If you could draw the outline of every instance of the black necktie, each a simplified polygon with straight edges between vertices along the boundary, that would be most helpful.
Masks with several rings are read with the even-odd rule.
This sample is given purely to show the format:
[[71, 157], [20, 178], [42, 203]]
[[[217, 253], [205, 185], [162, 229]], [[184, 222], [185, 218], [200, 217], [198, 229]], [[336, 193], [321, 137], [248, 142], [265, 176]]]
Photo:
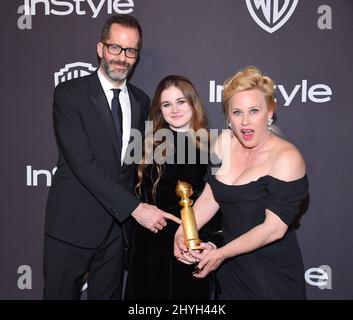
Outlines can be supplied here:
[[122, 147], [122, 112], [120, 103], [119, 99], [120, 89], [112, 89], [114, 96], [112, 100], [111, 110], [117, 133], [118, 141], [121, 149]]

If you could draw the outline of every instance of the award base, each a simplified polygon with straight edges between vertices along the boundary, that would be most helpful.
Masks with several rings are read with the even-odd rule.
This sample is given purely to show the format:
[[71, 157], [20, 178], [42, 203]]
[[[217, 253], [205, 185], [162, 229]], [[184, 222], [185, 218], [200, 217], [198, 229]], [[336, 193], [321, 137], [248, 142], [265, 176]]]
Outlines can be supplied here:
[[196, 240], [192, 240], [188, 239], [190, 240], [185, 240], [185, 244], [187, 248], [194, 250], [202, 250], [201, 246], [200, 248], [201, 242], [201, 240], [197, 239]]

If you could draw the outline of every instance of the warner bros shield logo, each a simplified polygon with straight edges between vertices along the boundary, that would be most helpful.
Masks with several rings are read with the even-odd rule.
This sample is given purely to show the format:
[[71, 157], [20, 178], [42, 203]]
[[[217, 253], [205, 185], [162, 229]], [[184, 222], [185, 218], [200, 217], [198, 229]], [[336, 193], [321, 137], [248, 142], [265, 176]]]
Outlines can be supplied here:
[[261, 28], [270, 33], [274, 32], [283, 26], [289, 19], [293, 13], [298, 3], [298, 0], [246, 0], [246, 4], [249, 12], [255, 21]]
[[65, 67], [54, 73], [54, 79], [55, 87], [60, 83], [72, 79], [88, 75], [95, 71], [97, 68], [93, 66], [89, 63], [80, 62], [76, 62], [74, 63], [66, 64]]

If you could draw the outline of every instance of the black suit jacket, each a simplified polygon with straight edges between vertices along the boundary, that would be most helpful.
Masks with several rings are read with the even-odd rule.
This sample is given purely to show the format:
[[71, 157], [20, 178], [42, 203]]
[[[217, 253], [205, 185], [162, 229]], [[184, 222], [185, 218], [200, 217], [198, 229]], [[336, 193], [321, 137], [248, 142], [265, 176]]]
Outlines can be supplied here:
[[[62, 83], [56, 87], [54, 95], [54, 126], [59, 153], [57, 168], [48, 197], [46, 212], [45, 227], [46, 234], [69, 243], [86, 248], [96, 248], [103, 240], [112, 224], [117, 231], [117, 236], [122, 235], [122, 225], [138, 205], [139, 201], [132, 193], [134, 181], [134, 169], [132, 165], [121, 165], [120, 156], [121, 152], [116, 135], [116, 131], [110, 109], [105, 95], [96, 72], [91, 75]], [[131, 127], [144, 131], [144, 122], [147, 117], [149, 106], [149, 97], [137, 87], [127, 84], [131, 105]]]

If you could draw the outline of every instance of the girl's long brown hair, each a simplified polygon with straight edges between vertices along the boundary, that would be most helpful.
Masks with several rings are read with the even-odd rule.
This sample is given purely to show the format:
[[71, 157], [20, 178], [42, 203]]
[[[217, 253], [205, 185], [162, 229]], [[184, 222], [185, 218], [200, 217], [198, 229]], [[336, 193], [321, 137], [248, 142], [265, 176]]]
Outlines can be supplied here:
[[[155, 132], [160, 129], [169, 128], [168, 124], [164, 119], [161, 110], [161, 96], [163, 91], [171, 87], [175, 87], [180, 90], [192, 110], [192, 117], [190, 127], [192, 129], [196, 132], [200, 129], [207, 129], [207, 123], [206, 114], [197, 91], [189, 79], [180, 75], [169, 75], [160, 81], [155, 91], [149, 114], [149, 121], [152, 121], [153, 125], [153, 135], [146, 136], [146, 139], [153, 139]], [[157, 141], [153, 140], [153, 142], [146, 141], [144, 146], [151, 146], [153, 150], [146, 150], [144, 147], [142, 160], [137, 169], [138, 180], [135, 188], [135, 192], [139, 197], [141, 194], [141, 188], [145, 174], [147, 165], [152, 161], [152, 165], [156, 166], [156, 177], [151, 177], [153, 180], [153, 188], [152, 193], [155, 199], [156, 190], [162, 174], [162, 165], [154, 162], [150, 157], [154, 157], [154, 150], [164, 141]], [[203, 139], [199, 140], [195, 138], [193, 141], [199, 149], [203, 147], [202, 143]], [[191, 135], [191, 139], [193, 139], [193, 135]], [[208, 135], [207, 137], [207, 143], [208, 141]]]

